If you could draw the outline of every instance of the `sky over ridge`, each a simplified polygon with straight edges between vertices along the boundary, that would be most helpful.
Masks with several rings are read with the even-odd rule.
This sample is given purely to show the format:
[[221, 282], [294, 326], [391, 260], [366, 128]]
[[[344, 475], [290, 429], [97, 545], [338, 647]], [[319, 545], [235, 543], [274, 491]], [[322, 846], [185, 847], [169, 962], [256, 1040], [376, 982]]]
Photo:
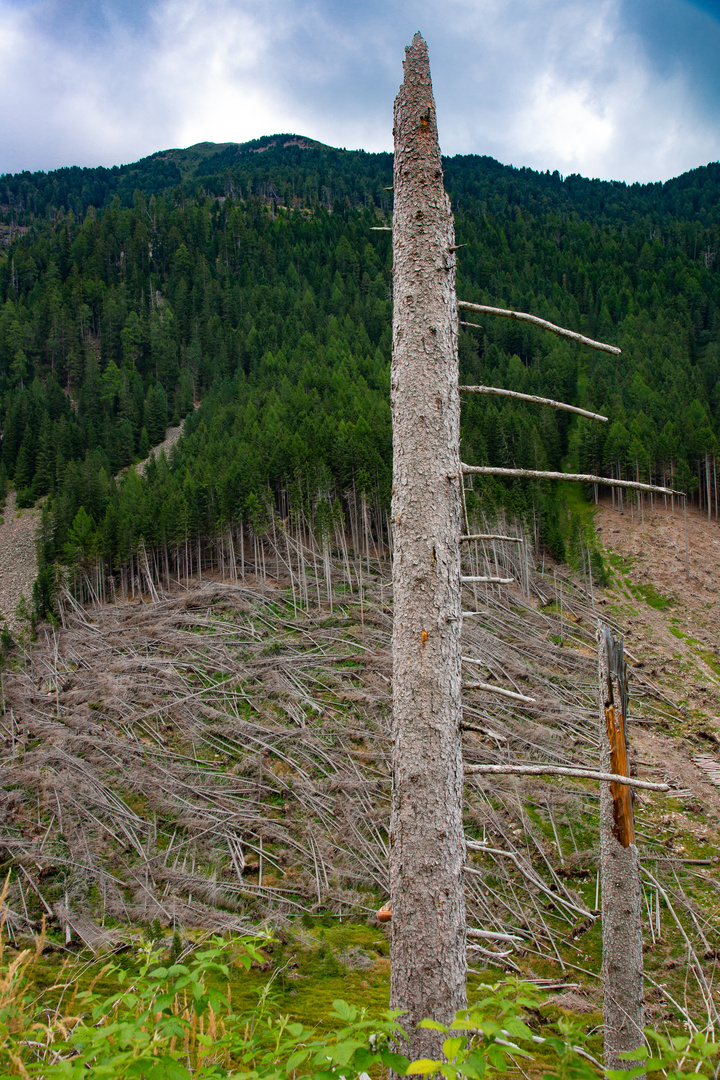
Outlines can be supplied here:
[[277, 132], [294, 132], [351, 149], [392, 150], [392, 104], [401, 78], [404, 47], [418, 28], [428, 41], [443, 153], [485, 153], [509, 164], [630, 182], [664, 180], [720, 157], [720, 0], [443, 0], [360, 0], [354, 4], [333, 0], [47, 0], [0, 0], [0, 172], [128, 163], [155, 151], [205, 141], [242, 141]]

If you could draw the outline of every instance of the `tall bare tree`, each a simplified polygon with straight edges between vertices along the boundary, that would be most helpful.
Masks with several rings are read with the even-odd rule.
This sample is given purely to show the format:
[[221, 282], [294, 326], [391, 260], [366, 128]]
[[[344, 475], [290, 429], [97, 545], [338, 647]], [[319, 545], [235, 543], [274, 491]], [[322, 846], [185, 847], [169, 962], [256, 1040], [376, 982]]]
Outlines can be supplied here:
[[438, 1055], [438, 1033], [414, 1028], [426, 1016], [447, 1023], [466, 1003], [466, 954], [464, 880], [465, 845], [462, 820], [463, 773], [461, 737], [460, 561], [461, 485], [457, 340], [458, 315], [455, 282], [454, 223], [444, 185], [426, 41], [418, 33], [406, 51], [403, 84], [395, 102], [394, 137], [393, 291], [394, 295], [391, 395], [393, 422], [393, 790], [390, 835], [390, 886], [392, 907], [391, 1006], [407, 1010], [405, 1022], [412, 1033], [408, 1050], [414, 1056]]
[[[601, 477], [464, 465], [459, 458], [459, 391], [507, 394], [502, 388], [458, 387], [457, 335], [459, 307], [531, 322], [590, 347], [617, 354], [617, 347], [597, 342], [527, 314], [456, 300], [454, 224], [444, 184], [426, 42], [417, 33], [406, 51], [403, 83], [395, 103], [394, 212], [393, 216], [394, 294], [391, 399], [393, 419], [393, 790], [390, 835], [390, 884], [392, 911], [391, 1005], [404, 1010], [410, 1035], [407, 1051], [414, 1057], [438, 1056], [440, 1035], [415, 1026], [425, 1017], [447, 1022], [466, 1005], [466, 938], [463, 870], [466, 850], [462, 817], [460, 534], [463, 473], [533, 477], [602, 483], [672, 494], [669, 489]], [[603, 785], [601, 854], [602, 858], [606, 1066], [621, 1067], [617, 1052], [641, 1046], [644, 1019], [639, 865], [628, 785], [614, 781], [610, 788]], [[599, 648], [602, 734], [601, 775], [628, 776], [623, 725], [628, 706], [620, 646], [604, 636]], [[604, 421], [608, 418], [545, 398], [534, 401]]]
[[[604, 1064], [609, 1069], [627, 1068], [629, 1063], [618, 1056], [620, 1052], [636, 1050], [644, 1044], [644, 976], [642, 942], [642, 895], [639, 856], [635, 840], [634, 814], [630, 787], [616, 783], [604, 784], [600, 784], [600, 846], [602, 895]], [[624, 776], [629, 776], [626, 735], [629, 700], [627, 671], [621, 641], [616, 640], [609, 629], [603, 626], [598, 629], [598, 657], [600, 701], [600, 769]]]

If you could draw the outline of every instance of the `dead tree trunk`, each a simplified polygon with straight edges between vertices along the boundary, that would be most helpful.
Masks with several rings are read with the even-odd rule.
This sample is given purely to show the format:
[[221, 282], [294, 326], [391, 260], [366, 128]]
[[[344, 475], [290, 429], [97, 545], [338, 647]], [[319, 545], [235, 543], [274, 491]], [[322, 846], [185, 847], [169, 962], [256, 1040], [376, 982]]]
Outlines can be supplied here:
[[[618, 1056], [620, 1051], [632, 1051], [642, 1046], [645, 1021], [642, 937], [642, 893], [638, 850], [635, 843], [634, 814], [630, 787], [618, 783], [600, 784], [600, 848], [602, 897], [604, 1064], [607, 1069], [628, 1068], [630, 1063]], [[627, 672], [621, 642], [616, 641], [608, 627], [601, 626], [598, 631], [598, 654], [600, 705], [600, 769], [622, 775], [629, 775], [625, 728], [628, 706]]]
[[394, 212], [393, 216], [394, 296], [391, 395], [393, 422], [393, 787], [390, 842], [390, 886], [392, 906], [391, 1006], [406, 1010], [405, 1024], [412, 1037], [406, 1051], [413, 1056], [437, 1056], [441, 1040], [437, 1032], [414, 1028], [425, 1017], [447, 1023], [466, 1003], [466, 962], [464, 878], [465, 846], [462, 821], [463, 772], [461, 739], [460, 560], [461, 492], [454, 227], [448, 196], [445, 192], [426, 42], [418, 33], [406, 51], [404, 81], [395, 103]]

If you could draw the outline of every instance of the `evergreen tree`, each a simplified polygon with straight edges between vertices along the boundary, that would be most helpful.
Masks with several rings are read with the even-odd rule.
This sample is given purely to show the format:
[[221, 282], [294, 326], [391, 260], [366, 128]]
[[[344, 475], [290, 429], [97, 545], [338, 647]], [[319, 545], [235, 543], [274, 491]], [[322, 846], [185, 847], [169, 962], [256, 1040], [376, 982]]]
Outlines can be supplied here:
[[165, 438], [168, 418], [167, 399], [164, 389], [160, 383], [156, 383], [148, 389], [143, 410], [143, 426], [147, 433], [151, 445], [156, 445]]
[[35, 472], [35, 438], [28, 424], [25, 431], [15, 465], [13, 478], [17, 492], [30, 488]]

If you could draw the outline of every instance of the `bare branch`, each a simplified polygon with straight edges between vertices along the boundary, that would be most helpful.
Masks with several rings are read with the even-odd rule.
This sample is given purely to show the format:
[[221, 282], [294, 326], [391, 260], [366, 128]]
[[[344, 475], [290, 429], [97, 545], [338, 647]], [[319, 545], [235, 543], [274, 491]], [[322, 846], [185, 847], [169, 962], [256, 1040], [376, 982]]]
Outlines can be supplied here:
[[668, 784], [645, 781], [619, 774], [602, 772], [596, 770], [579, 768], [538, 765], [490, 765], [465, 765], [465, 774], [500, 774], [537, 776], [551, 775], [586, 778], [606, 782], [612, 782], [642, 789], [658, 791], [670, 791]]
[[502, 541], [519, 543], [523, 543], [524, 539], [518, 536], [495, 534], [469, 534], [460, 536], [460, 541]]
[[461, 467], [463, 474], [476, 475], [489, 475], [533, 479], [556, 480], [597, 484], [669, 495], [684, 496], [683, 492], [659, 486], [637, 482], [586, 474], [574, 474], [541, 470], [515, 469], [491, 466], [473, 466], [462, 463]]
[[513, 582], [514, 578], [505, 578], [497, 576], [461, 576], [461, 583], [484, 583], [509, 584]]
[[520, 942], [526, 939], [517, 935], [494, 932], [468, 927], [466, 930], [466, 936], [472, 938], [495, 941], [494, 940], [506, 942]]
[[463, 684], [463, 691], [474, 690], [480, 690], [492, 693], [515, 700], [530, 703], [535, 703], [536, 699], [521, 694], [504, 688], [483, 682], [477, 682], [469, 684]]
[[[510, 859], [516, 867], [531, 884], [550, 898], [555, 904], [572, 911], [584, 918], [591, 917], [597, 917], [589, 909], [580, 907], [576, 904], [550, 889], [532, 867], [527, 865], [522, 857], [514, 852], [502, 849], [493, 848], [478, 842], [467, 840], [466, 845], [467, 849]], [[482, 875], [482, 871], [472, 866], [466, 865], [464, 868], [466, 873]]]
[[480, 385], [476, 386], [460, 385], [459, 389], [461, 393], [481, 394], [507, 397], [547, 406], [603, 422], [607, 422], [608, 417], [555, 400], [505, 389]]
[[589, 347], [615, 355], [621, 355], [621, 349], [617, 347], [590, 339], [580, 334], [558, 326], [548, 321], [529, 314], [458, 300], [458, 309], [487, 314], [528, 322]]

